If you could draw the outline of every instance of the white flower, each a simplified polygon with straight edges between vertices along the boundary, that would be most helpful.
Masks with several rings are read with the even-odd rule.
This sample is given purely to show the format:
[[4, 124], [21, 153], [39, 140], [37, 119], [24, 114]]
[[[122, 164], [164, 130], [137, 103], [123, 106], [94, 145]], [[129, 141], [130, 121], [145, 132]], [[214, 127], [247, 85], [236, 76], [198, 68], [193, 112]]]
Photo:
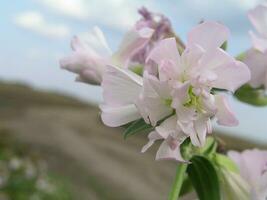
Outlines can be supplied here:
[[143, 82], [142, 78], [129, 70], [125, 69], [121, 69], [117, 67], [112, 66], [108, 66], [106, 72], [103, 77], [103, 81], [102, 83], [104, 103], [100, 107], [102, 111], [101, 117], [103, 122], [108, 126], [117, 127], [126, 124], [135, 120], [141, 118], [141, 116], [136, 106], [135, 105], [137, 101], [142, 88]]
[[97, 26], [91, 31], [78, 37], [76, 35], [72, 40], [71, 45], [73, 52], [71, 55], [60, 60], [61, 67], [67, 70], [78, 74], [77, 81], [87, 82], [86, 83], [99, 85], [102, 81], [102, 77], [107, 65], [114, 65], [118, 66], [122, 68], [127, 68], [128, 62], [130, 58], [148, 42], [154, 31], [149, 28], [136, 29], [135, 27], [127, 33], [121, 44], [116, 52], [112, 54], [112, 53], [101, 30]]
[[266, 200], [267, 196], [267, 151], [263, 151], [255, 149], [253, 150], [246, 150], [241, 153], [236, 152], [231, 150], [228, 154], [229, 156], [238, 166], [239, 167], [241, 176], [250, 184], [251, 190], [251, 200]]
[[253, 45], [254, 48], [262, 52], [265, 52], [267, 49], [267, 4], [265, 3], [264, 3], [249, 11], [248, 15], [249, 19], [254, 27], [258, 33], [259, 34], [256, 34], [251, 31], [250, 33]]
[[[104, 95], [104, 103], [101, 107], [102, 111], [102, 119], [105, 124], [109, 126], [120, 126], [127, 123], [142, 117], [146, 123], [150, 124], [155, 127], [155, 131], [150, 134], [148, 144], [143, 148], [143, 152], [151, 146], [155, 140], [164, 139], [157, 153], [156, 159], [172, 159], [184, 161], [180, 153], [180, 144], [189, 136], [194, 146], [203, 146], [206, 138], [206, 134], [212, 132], [211, 123], [211, 117], [216, 117], [218, 124], [230, 126], [238, 125], [238, 123], [226, 100], [225, 96], [211, 94], [211, 89], [216, 88], [234, 91], [243, 84], [249, 80], [250, 74], [246, 65], [236, 60], [219, 47], [227, 40], [228, 30], [222, 25], [212, 22], [206, 22], [199, 25], [190, 32], [188, 36], [188, 43], [184, 52], [180, 56], [176, 43], [175, 38], [162, 39], [155, 48], [149, 54], [147, 61], [152, 61], [158, 65], [158, 76], [151, 75], [145, 72], [143, 78], [126, 69], [121, 69], [110, 65], [104, 74], [102, 86]], [[158, 124], [164, 120], [160, 125]]]

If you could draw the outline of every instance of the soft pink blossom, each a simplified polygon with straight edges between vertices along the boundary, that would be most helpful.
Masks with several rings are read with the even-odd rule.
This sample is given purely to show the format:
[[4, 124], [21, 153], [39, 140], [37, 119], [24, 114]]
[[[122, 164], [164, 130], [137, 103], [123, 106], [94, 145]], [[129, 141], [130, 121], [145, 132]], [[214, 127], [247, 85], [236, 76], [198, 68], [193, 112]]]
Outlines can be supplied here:
[[267, 197], [267, 151], [263, 151], [255, 149], [251, 150], [246, 150], [241, 153], [234, 151], [230, 151], [228, 154], [231, 159], [237, 164], [240, 170], [241, 175], [249, 184], [251, 188], [251, 199], [254, 200], [265, 200]]
[[[213, 22], [204, 22], [189, 32], [187, 45], [185, 51], [180, 55], [177, 48], [175, 38], [168, 38], [163, 40], [152, 50], [147, 59], [157, 63], [159, 74], [158, 78], [147, 75], [145, 75], [143, 87], [148, 89], [143, 89], [137, 105], [142, 112], [145, 112], [141, 115], [153, 125], [171, 113], [171, 109], [175, 110], [175, 116], [165, 120], [162, 125], [157, 126], [155, 131], [150, 134], [148, 144], [144, 146], [143, 151], [153, 144], [154, 140], [164, 139], [157, 154], [157, 158], [171, 158], [177, 160], [184, 161], [180, 156], [180, 148], [177, 148], [185, 138], [190, 137], [192, 144], [198, 146], [204, 146], [207, 133], [211, 133], [211, 117], [216, 117], [219, 125], [234, 126], [238, 123], [224, 95], [215, 94], [211, 94], [211, 88], [225, 89], [233, 92], [250, 79], [250, 73], [246, 65], [236, 60], [219, 47], [228, 39], [229, 31], [223, 25]], [[171, 119], [172, 124], [163, 134], [157, 130]], [[170, 137], [171, 133], [175, 133], [180, 137]], [[172, 144], [176, 144], [174, 149]]]
[[265, 3], [260, 5], [259, 5], [255, 8], [249, 11], [248, 15], [249, 19], [257, 32], [255, 35], [255, 33], [251, 31], [250, 33], [253, 45], [254, 48], [262, 52], [265, 52], [267, 49], [267, 4]]
[[136, 106], [135, 105], [137, 101], [142, 88], [143, 82], [142, 78], [131, 71], [126, 69], [122, 69], [114, 66], [107, 66], [107, 69], [103, 76], [102, 86], [103, 90], [103, 95], [104, 103], [100, 107], [102, 112], [101, 117], [104, 124], [111, 127], [117, 127], [126, 124], [135, 120], [141, 118], [141, 116]]
[[248, 14], [249, 19], [257, 32], [257, 34], [256, 34], [251, 31], [250, 32], [251, 37], [252, 41], [252, 48], [246, 52], [245, 51], [243, 62], [247, 64], [251, 72], [251, 79], [249, 83], [253, 88], [257, 88], [263, 86], [267, 89], [267, 4], [265, 3], [264, 3], [249, 11]]
[[243, 62], [246, 63], [249, 68], [251, 72], [251, 79], [249, 83], [253, 88], [257, 88], [263, 86], [266, 88], [267, 88], [267, 52], [262, 53], [262, 52], [259, 51], [254, 49], [249, 49], [245, 54], [245, 56]]
[[128, 66], [129, 59], [141, 49], [142, 49], [147, 42], [148, 42], [154, 31], [151, 29], [146, 27], [139, 29], [135, 27], [130, 31], [126, 34], [123, 40], [118, 49], [115, 53], [112, 53], [106, 41], [103, 33], [99, 28], [95, 27], [92, 31], [78, 37], [76, 36], [72, 39], [71, 46], [73, 50], [72, 54], [60, 60], [61, 67], [67, 70], [79, 74], [76, 80], [92, 84], [98, 85], [101, 83], [103, 74], [105, 71], [107, 65], [114, 65], [118, 66], [122, 68], [127, 68]]
[[104, 103], [101, 107], [102, 111], [102, 119], [105, 124], [109, 126], [120, 126], [134, 120], [142, 117], [146, 123], [150, 124], [155, 127], [155, 130], [149, 134], [149, 142], [143, 147], [142, 152], [146, 151], [156, 140], [163, 140], [155, 159], [173, 159], [185, 162], [180, 153], [180, 144], [189, 136], [194, 146], [202, 146], [205, 144], [206, 134], [212, 132], [211, 123], [211, 117], [217, 118], [218, 124], [229, 126], [233, 126], [239, 124], [227, 102], [225, 96], [211, 93], [211, 88], [216, 88], [228, 90], [233, 92], [250, 79], [250, 73], [246, 65], [236, 60], [219, 47], [227, 40], [229, 33], [228, 29], [220, 24], [213, 22], [204, 22], [193, 29], [188, 35], [187, 47], [181, 55], [178, 50], [175, 38], [168, 38], [160, 41], [147, 57], [147, 62], [154, 62], [158, 69], [158, 77], [145, 72], [143, 77], [139, 76], [128, 70], [112, 66], [104, 73], [102, 85], [104, 95]]

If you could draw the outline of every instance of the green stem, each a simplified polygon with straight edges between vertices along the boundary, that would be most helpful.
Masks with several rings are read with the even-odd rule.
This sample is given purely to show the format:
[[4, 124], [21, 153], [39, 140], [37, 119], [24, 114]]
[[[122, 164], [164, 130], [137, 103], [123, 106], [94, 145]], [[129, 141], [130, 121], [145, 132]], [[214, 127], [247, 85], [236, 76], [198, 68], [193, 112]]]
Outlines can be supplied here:
[[180, 192], [180, 191], [182, 187], [183, 182], [185, 173], [188, 165], [186, 164], [182, 164], [182, 163], [177, 166], [176, 174], [174, 182], [172, 186], [171, 193], [170, 191], [168, 200], [177, 200], [179, 196]]

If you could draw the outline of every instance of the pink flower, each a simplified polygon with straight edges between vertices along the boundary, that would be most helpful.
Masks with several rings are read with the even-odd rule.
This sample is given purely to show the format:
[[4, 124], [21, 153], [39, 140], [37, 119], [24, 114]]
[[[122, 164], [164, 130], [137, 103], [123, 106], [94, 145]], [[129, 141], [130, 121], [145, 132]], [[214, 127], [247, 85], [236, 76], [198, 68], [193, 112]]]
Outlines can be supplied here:
[[228, 154], [229, 156], [238, 166], [239, 167], [241, 176], [248, 182], [251, 187], [251, 199], [254, 200], [265, 200], [267, 197], [267, 151], [263, 151], [255, 149], [251, 150], [246, 150], [241, 153], [236, 152], [231, 150]]
[[250, 33], [252, 40], [253, 48], [252, 48], [245, 53], [245, 58], [244, 56], [243, 62], [247, 64], [251, 72], [251, 79], [249, 83], [252, 87], [257, 88], [263, 86], [267, 89], [267, 33], [267, 3], [260, 5], [255, 8], [254, 9], [249, 11], [248, 16], [253, 26], [254, 26], [258, 33], [258, 35], [257, 35], [252, 32], [250, 32]]
[[[167, 90], [162, 89], [159, 93], [170, 91], [168, 94], [153, 96], [154, 103], [156, 98], [161, 105], [155, 104], [151, 111], [146, 113], [147, 117], [142, 117], [152, 119], [156, 112], [162, 112], [162, 116], [158, 113], [158, 117], [156, 121], [152, 120], [152, 125], [170, 113], [170, 107], [176, 110], [176, 114], [178, 119], [178, 123], [183, 131], [191, 137], [191, 140], [195, 145], [200, 146], [204, 144], [206, 133], [210, 131], [210, 117], [216, 116], [219, 124], [231, 126], [237, 125], [237, 121], [229, 107], [226, 98], [220, 95], [214, 95], [210, 94], [211, 88], [217, 88], [229, 90], [233, 92], [243, 84], [247, 82], [250, 78], [250, 74], [246, 65], [236, 60], [220, 48], [223, 42], [227, 40], [229, 32], [224, 26], [213, 22], [206, 22], [194, 28], [188, 35], [188, 42], [185, 50], [181, 56], [177, 49], [175, 38], [170, 38], [162, 40], [152, 51], [146, 60], [153, 60], [158, 66], [159, 70], [159, 79], [152, 82], [153, 78], [150, 78], [148, 82], [144, 82], [144, 89], [147, 85], [156, 83]], [[138, 105], [148, 105], [152, 106], [151, 101], [151, 94], [145, 89], [142, 94], [142, 98], [145, 103]], [[165, 105], [164, 111], [164, 101], [169, 99], [172, 101], [169, 107]], [[167, 82], [170, 87], [164, 86]], [[146, 110], [143, 106], [140, 110]], [[155, 87], [160, 89], [160, 86]], [[163, 109], [156, 109], [157, 107]], [[156, 97], [164, 96], [160, 98]]]
[[143, 82], [142, 78], [131, 71], [126, 69], [121, 69], [117, 67], [113, 66], [107, 66], [107, 69], [103, 76], [103, 80], [102, 83], [104, 103], [100, 107], [102, 112], [101, 117], [104, 124], [111, 127], [117, 127], [128, 123], [141, 118], [141, 116], [136, 106], [137, 101], [142, 88]]
[[[229, 126], [236, 126], [238, 122], [228, 104], [226, 97], [220, 94], [215, 95], [211, 93], [211, 88], [216, 88], [225, 89], [233, 92], [250, 79], [250, 73], [246, 65], [236, 60], [225, 52], [220, 47], [227, 38], [230, 32], [224, 26], [213, 22], [206, 22], [195, 27], [188, 35], [188, 39], [187, 46], [184, 52], [180, 55], [178, 51], [175, 38], [168, 38], [160, 41], [147, 57], [147, 61], [154, 62], [158, 69], [158, 77], [145, 72], [143, 77], [137, 75], [126, 69], [110, 66], [104, 75], [102, 84], [104, 96], [104, 103], [101, 107], [102, 111], [102, 119], [105, 124], [109, 126], [120, 126], [134, 120], [142, 117], [146, 123], [150, 124], [156, 128], [149, 136], [149, 143], [143, 147], [142, 152], [146, 151], [156, 140], [164, 140], [161, 145], [156, 155], [156, 159], [173, 159], [185, 162], [180, 153], [180, 145], [186, 138], [190, 137], [192, 143], [196, 146], [203, 146], [206, 138], [206, 134], [212, 132], [211, 123], [211, 117], [217, 118], [218, 124]], [[164, 121], [159, 125], [162, 120]]]
[[254, 49], [251, 49], [246, 52], [243, 62], [249, 67], [249, 68], [251, 72], [251, 79], [249, 83], [253, 88], [257, 88], [263, 86], [266, 88], [267, 88], [267, 52], [262, 53], [262, 52], [259, 51]]
[[148, 42], [153, 33], [153, 30], [149, 28], [144, 28], [138, 29], [134, 28], [126, 34], [119, 48], [116, 52], [112, 54], [110, 49], [101, 30], [99, 28], [95, 27], [92, 31], [78, 37], [76, 35], [72, 40], [71, 45], [73, 52], [71, 55], [60, 60], [61, 67], [67, 70], [78, 74], [77, 80], [91, 84], [99, 85], [101, 83], [103, 74], [106, 68], [106, 65], [110, 65], [115, 64], [123, 68], [127, 68], [128, 66], [129, 59]]
[[252, 39], [253, 47], [258, 50], [262, 52], [265, 52], [267, 49], [267, 3], [264, 3], [249, 11], [248, 15], [249, 19], [254, 27], [258, 33], [259, 34], [256, 34], [251, 31], [250, 34]]
[[148, 137], [149, 138], [149, 142], [142, 148], [142, 152], [144, 152], [150, 147], [151, 147], [156, 140], [164, 140], [161, 144], [157, 152], [156, 156], [156, 160], [169, 159], [176, 160], [182, 162], [188, 162], [183, 159], [183, 158], [180, 152], [180, 146], [187, 137], [179, 127], [177, 123], [177, 118], [176, 116], [172, 116], [164, 121], [163, 123], [156, 127], [155, 131], [151, 132]]
[[[151, 12], [144, 7], [143, 7], [138, 11], [142, 18], [136, 22], [136, 26], [140, 28], [148, 27], [154, 30], [154, 33], [149, 42], [139, 51], [130, 59], [134, 63], [138, 62], [137, 63], [145, 65], [148, 67], [148, 63], [146, 63], [145, 64], [146, 58], [151, 50], [152, 50], [156, 43], [162, 39], [169, 37], [174, 34], [173, 33], [171, 23], [169, 19], [163, 15], [161, 14]], [[149, 66], [149, 70], [151, 67], [153, 66]]]

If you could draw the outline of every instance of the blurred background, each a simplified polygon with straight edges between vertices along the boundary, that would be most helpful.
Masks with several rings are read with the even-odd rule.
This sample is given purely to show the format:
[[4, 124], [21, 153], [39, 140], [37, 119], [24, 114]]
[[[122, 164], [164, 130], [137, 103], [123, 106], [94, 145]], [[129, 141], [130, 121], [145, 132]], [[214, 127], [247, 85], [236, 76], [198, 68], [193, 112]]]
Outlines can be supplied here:
[[[228, 43], [228, 51], [234, 56], [248, 49], [251, 45], [248, 33], [252, 28], [247, 18], [246, 12], [261, 2], [260, 0], [224, 0], [220, 1], [210, 0], [173, 1], [131, 0], [16, 0], [10, 1], [4, 0], [0, 2], [1, 24], [0, 50], [0, 200], [40, 200], [47, 199], [56, 200], [75, 199], [79, 200], [108, 199], [143, 199], [150, 200], [165, 199], [172, 181], [175, 166], [175, 162], [154, 162], [155, 148], [145, 154], [140, 154], [140, 149], [146, 142], [146, 135], [137, 136], [124, 141], [120, 129], [110, 129], [103, 126], [99, 119], [99, 110], [96, 105], [101, 102], [101, 88], [74, 82], [74, 75], [59, 68], [58, 60], [71, 52], [69, 44], [72, 36], [88, 31], [96, 25], [102, 29], [111, 47], [115, 50], [123, 35], [139, 18], [137, 10], [143, 6], [152, 11], [162, 13], [169, 18], [176, 33], [185, 41], [187, 32], [195, 25], [202, 20], [213, 20], [220, 21], [231, 29], [231, 37]], [[226, 148], [242, 149], [247, 148], [266, 148], [267, 140], [267, 108], [257, 108], [231, 99], [232, 105], [240, 121], [240, 126], [233, 128], [224, 128], [215, 125], [215, 131], [227, 144]]]

